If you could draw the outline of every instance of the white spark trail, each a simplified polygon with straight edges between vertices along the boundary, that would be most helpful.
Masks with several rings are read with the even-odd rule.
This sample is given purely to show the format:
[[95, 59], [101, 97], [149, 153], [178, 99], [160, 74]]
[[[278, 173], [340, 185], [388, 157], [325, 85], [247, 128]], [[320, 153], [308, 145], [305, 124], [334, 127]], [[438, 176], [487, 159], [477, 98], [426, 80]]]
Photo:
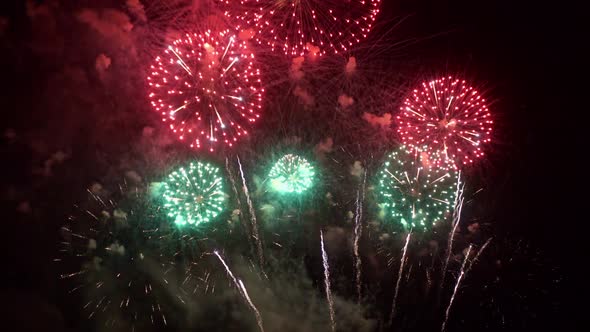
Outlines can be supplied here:
[[250, 198], [249, 193], [246, 182], [239, 156], [236, 156], [239, 167], [241, 177], [243, 185], [243, 190], [245, 194], [251, 218], [253, 237], [255, 238], [257, 246], [260, 267], [262, 270], [264, 263], [264, 258], [262, 244], [259, 234], [255, 212], [252, 202]]
[[456, 294], [461, 282], [465, 277], [466, 276], [465, 267], [470, 255], [472, 247], [472, 244], [470, 244], [466, 253], [465, 258], [462, 264], [459, 276], [455, 285], [454, 290], [452, 295], [448, 306], [446, 310], [445, 316], [445, 320], [444, 320], [441, 328], [441, 332], [444, 332], [448, 321], [450, 310], [455, 298]]
[[234, 37], [231, 37], [229, 42], [228, 43], [222, 56], [221, 59], [222, 60], [224, 59], [228, 51], [234, 40]]
[[183, 60], [180, 56], [172, 47], [173, 46], [169, 46], [168, 48], [178, 59], [177, 63], [190, 75], [192, 76], [192, 72], [190, 70], [188, 66]]
[[263, 322], [260, 313], [257, 308], [254, 304], [249, 296], [246, 288], [244, 284], [241, 279], [236, 278], [232, 272], [227, 264], [221, 256], [217, 250], [215, 250], [214, 253], [218, 258], [222, 264], [225, 268], [227, 273], [230, 277], [235, 285], [238, 289], [241, 295], [248, 304], [251, 309], [254, 313], [256, 320], [261, 332], [264, 332]]
[[444, 286], [446, 272], [452, 251], [454, 236], [456, 232], [458, 226], [460, 222], [461, 214], [462, 209], [464, 200], [463, 194], [465, 185], [461, 183], [461, 173], [459, 172], [457, 180], [457, 187], [455, 195], [455, 207], [453, 215], [453, 222], [451, 231], [449, 236], [447, 250], [447, 255], [443, 266], [440, 287], [441, 291]]
[[334, 307], [331, 291], [330, 281], [329, 268], [328, 257], [324, 245], [323, 231], [320, 230], [321, 246], [322, 255], [324, 271], [325, 283], [326, 296], [329, 307], [330, 318], [331, 322], [331, 328], [333, 332], [336, 330], [335, 316]]
[[251, 300], [245, 287], [242, 281], [238, 279], [239, 285], [243, 294], [249, 305], [253, 311], [256, 317], [257, 323], [261, 331], [262, 332], [264, 332], [263, 322], [260, 313], [256, 307]]
[[232, 62], [227, 66], [229, 67], [226, 67], [223, 73], [225, 74], [238, 60], [238, 59], [239, 58], [235, 57]]
[[400, 263], [400, 267], [397, 280], [392, 303], [392, 310], [389, 319], [389, 325], [391, 325], [395, 316], [396, 312], [396, 304], [403, 272], [406, 260], [407, 250], [411, 237], [411, 229], [406, 237], [406, 241], [402, 251], [402, 257]]
[[475, 256], [473, 260], [471, 260], [469, 265], [465, 273], [467, 274], [478, 260], [481, 254], [486, 248], [492, 240], [494, 238], [489, 238], [480, 249]]
[[215, 105], [213, 104], [214, 109], [220, 123], [220, 125], [222, 129], [226, 127], [225, 126], [219, 113]]
[[[239, 195], [234, 177], [234, 175], [229, 165], [229, 160], [230, 159], [226, 158], [226, 169], [228, 173], [232, 187], [232, 189], [235, 195], [237, 204], [239, 209], [241, 210], [242, 205], [241, 204], [240, 196]], [[248, 236], [248, 242], [250, 245], [253, 252], [253, 249], [254, 251], [252, 242], [250, 240], [250, 235], [251, 237], [250, 230], [248, 226], [248, 225], [242, 216], [242, 213], [238, 216], [241, 223], [244, 229], [244, 230]]]
[[355, 258], [356, 282], [357, 294], [358, 299], [356, 300], [360, 303], [362, 295], [361, 272], [362, 263], [361, 258], [359, 251], [359, 243], [362, 233], [362, 218], [364, 197], [365, 193], [364, 194], [366, 179], [366, 173], [365, 171], [362, 184], [357, 192], [356, 203], [355, 223], [354, 234], [354, 245], [353, 249]]

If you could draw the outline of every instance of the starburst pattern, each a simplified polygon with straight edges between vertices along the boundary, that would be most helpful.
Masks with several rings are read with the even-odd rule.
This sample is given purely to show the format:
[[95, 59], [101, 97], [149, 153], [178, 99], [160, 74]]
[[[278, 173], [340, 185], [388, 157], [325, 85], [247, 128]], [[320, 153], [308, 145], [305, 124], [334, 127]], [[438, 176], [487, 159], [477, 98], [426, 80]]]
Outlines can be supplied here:
[[434, 163], [439, 164], [446, 163], [445, 159], [453, 162], [457, 167], [469, 164], [484, 155], [482, 146], [491, 141], [492, 124], [493, 122], [485, 99], [472, 87], [464, 81], [450, 77], [445, 77], [423, 83], [410, 94], [405, 100], [396, 119], [398, 133], [401, 137], [402, 142], [409, 147], [428, 153]]
[[210, 164], [202, 162], [191, 162], [186, 169], [184, 166], [169, 174], [168, 181], [164, 183], [164, 207], [167, 211], [167, 215], [172, 218], [177, 226], [183, 226], [187, 224], [194, 225], [210, 222], [223, 211], [226, 195], [223, 189], [223, 182], [219, 168]]
[[256, 67], [254, 55], [248, 48], [246, 42], [241, 41], [227, 30], [218, 33], [209, 30], [201, 34], [193, 33], [175, 41], [164, 50], [162, 55], [157, 56], [150, 68], [148, 79], [149, 90], [148, 94], [151, 105], [180, 140], [187, 142], [190, 147], [199, 149], [206, 146], [211, 152], [219, 142], [231, 147], [242, 137], [246, 135], [260, 116], [264, 90], [261, 82], [259, 69]]
[[313, 184], [315, 173], [314, 167], [305, 159], [299, 156], [291, 154], [287, 154], [278, 160], [274, 165], [269, 173], [270, 183], [273, 190], [283, 193], [295, 193], [299, 194], [309, 189]]
[[377, 191], [379, 203], [386, 209], [389, 218], [400, 223], [407, 229], [412, 229], [416, 228], [427, 229], [437, 222], [444, 220], [451, 211], [453, 207], [457, 174], [451, 167], [436, 167], [428, 162], [427, 155], [409, 151], [404, 146], [389, 154], [378, 175], [378, 186]]
[[259, 44], [266, 45], [273, 50], [281, 51], [290, 56], [299, 56], [309, 52], [316, 54], [336, 53], [346, 51], [355, 44], [366, 38], [373, 26], [376, 17], [379, 12], [380, 0], [284, 0], [219, 0], [227, 16], [231, 19], [240, 22], [239, 28], [251, 33]]

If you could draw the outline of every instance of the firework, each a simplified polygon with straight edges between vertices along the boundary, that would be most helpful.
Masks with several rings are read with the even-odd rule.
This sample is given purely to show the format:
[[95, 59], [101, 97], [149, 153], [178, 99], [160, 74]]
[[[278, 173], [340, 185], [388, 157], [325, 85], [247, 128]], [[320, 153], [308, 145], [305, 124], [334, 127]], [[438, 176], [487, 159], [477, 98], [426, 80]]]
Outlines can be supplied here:
[[366, 38], [372, 27], [379, 10], [380, 0], [319, 1], [311, 0], [286, 1], [268, 0], [218, 0], [228, 17], [232, 20], [236, 19], [240, 22], [238, 28], [251, 32], [258, 44], [269, 46], [272, 51], [282, 51], [289, 56], [300, 56], [308, 52], [316, 54], [336, 53], [346, 51], [353, 45]]
[[148, 94], [151, 105], [180, 140], [197, 149], [205, 147], [212, 151], [219, 142], [231, 148], [241, 137], [246, 135], [260, 115], [264, 90], [261, 84], [260, 73], [255, 64], [254, 54], [248, 49], [246, 42], [239, 40], [227, 30], [216, 33], [209, 30], [201, 34], [188, 34], [183, 38], [177, 40], [167, 47], [161, 55], [157, 57], [151, 66], [148, 78]]
[[457, 178], [457, 183], [455, 195], [455, 199], [453, 215], [452, 226], [448, 239], [447, 251], [446, 256], [442, 270], [442, 274], [440, 286], [441, 291], [444, 286], [446, 276], [446, 272], [453, 249], [453, 245], [456, 232], [461, 220], [461, 218], [464, 200], [464, 190], [465, 184], [461, 182], [461, 176], [460, 171]]
[[362, 292], [361, 276], [362, 270], [361, 271], [362, 262], [359, 249], [359, 244], [362, 233], [362, 219], [363, 207], [365, 192], [366, 176], [366, 172], [364, 172], [362, 184], [359, 184], [359, 189], [357, 190], [356, 205], [355, 222], [354, 231], [353, 252], [355, 259], [355, 265], [354, 263], [356, 282], [356, 286], [358, 301], [360, 304]]
[[392, 302], [392, 308], [389, 320], [389, 324], [391, 325], [396, 314], [396, 307], [397, 299], [398, 295], [404, 268], [406, 261], [407, 248], [411, 238], [411, 230], [406, 237], [405, 244], [402, 251], [402, 256], [400, 260], [400, 267], [396, 284], [394, 292], [394, 296]]
[[164, 184], [164, 209], [167, 210], [167, 215], [173, 219], [176, 225], [183, 226], [187, 224], [196, 225], [209, 222], [219, 215], [220, 212], [223, 211], [226, 195], [223, 188], [223, 183], [219, 168], [210, 164], [201, 162], [192, 162], [188, 165], [188, 169], [182, 167], [168, 175], [168, 180]]
[[485, 99], [472, 87], [463, 80], [455, 79], [451, 77], [445, 77], [423, 83], [410, 94], [405, 100], [396, 119], [398, 133], [403, 143], [410, 147], [429, 154], [435, 163], [441, 163], [446, 159], [454, 163], [457, 167], [469, 164], [484, 155], [482, 148], [483, 145], [490, 142], [493, 122]]
[[253, 237], [254, 237], [256, 241], [260, 267], [262, 268], [264, 264], [264, 254], [262, 246], [262, 242], [258, 230], [258, 226], [254, 207], [252, 201], [250, 197], [249, 192], [241, 163], [239, 157], [237, 157], [237, 160], [243, 185], [243, 190], [246, 197], [247, 202], [251, 219], [253, 233]]
[[454, 187], [457, 177], [457, 173], [449, 167], [445, 168], [430, 166], [428, 157], [423, 154], [409, 151], [403, 146], [388, 156], [379, 174], [378, 183], [379, 204], [387, 209], [391, 218], [400, 223], [407, 229], [414, 229], [419, 228], [426, 229], [438, 222], [444, 220], [453, 208], [454, 196]]
[[323, 235], [323, 231], [320, 231], [321, 248], [323, 264], [324, 272], [325, 289], [326, 293], [326, 297], [329, 307], [331, 326], [332, 331], [336, 330], [335, 316], [334, 305], [331, 292], [330, 278], [328, 257], [325, 248]]
[[313, 166], [305, 159], [299, 156], [291, 154], [287, 154], [278, 160], [274, 165], [269, 173], [270, 183], [273, 190], [282, 193], [290, 193], [301, 194], [310, 188], [314, 181], [315, 171]]
[[224, 267], [228, 275], [232, 280], [242, 296], [249, 306], [255, 315], [260, 331], [264, 332], [263, 323], [262, 318], [259, 311], [252, 301], [248, 294], [247, 290], [244, 284], [241, 279], [237, 279], [227, 264], [218, 251], [214, 251], [214, 255], [217, 257]]
[[174, 277], [175, 266], [178, 262], [175, 256], [175, 245], [168, 242], [167, 223], [155, 205], [151, 204], [145, 187], [130, 189], [122, 185], [119, 190], [113, 193], [88, 191], [91, 198], [86, 206], [77, 206], [77, 211], [69, 217], [67, 223], [62, 228], [63, 240], [60, 244], [60, 257], [54, 260], [61, 265], [61, 279], [73, 285], [68, 292], [73, 295], [77, 294], [83, 298], [82, 309], [89, 319], [95, 319], [110, 329], [126, 328], [131, 331], [136, 328], [143, 329], [150, 325], [165, 326], [171, 322], [170, 316], [176, 312], [184, 301], [180, 292], [172, 291], [177, 281]]
[[[456, 283], [448, 306], [445, 313], [445, 318], [441, 327], [441, 332], [444, 332], [447, 324], [451, 308], [457, 293], [457, 291], [460, 286], [461, 282], [464, 278], [466, 274], [465, 268], [469, 258], [470, 252], [471, 254], [472, 245], [470, 244], [465, 255], [464, 261], [463, 261], [459, 275], [459, 276]], [[482, 248], [483, 249], [486, 247]]]

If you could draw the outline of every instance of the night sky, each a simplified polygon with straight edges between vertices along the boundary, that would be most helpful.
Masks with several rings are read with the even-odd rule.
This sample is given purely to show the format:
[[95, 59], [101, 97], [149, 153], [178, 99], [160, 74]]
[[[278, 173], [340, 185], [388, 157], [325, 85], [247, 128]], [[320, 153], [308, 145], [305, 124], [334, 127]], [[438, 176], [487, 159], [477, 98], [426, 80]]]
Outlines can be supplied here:
[[[152, 177], [158, 176], [167, 165], [190, 157], [191, 151], [174, 143], [147, 105], [142, 68], [156, 48], [140, 39], [148, 35], [126, 8], [123, 0], [35, 1], [8, 0], [0, 3], [1, 84], [0, 154], [3, 164], [0, 185], [2, 228], [0, 291], [2, 302], [0, 326], [18, 324], [20, 330], [75, 331], [77, 326], [56, 285], [57, 273], [51, 261], [55, 254], [59, 228], [75, 203], [92, 183], [113, 181], [130, 170]], [[585, 222], [582, 212], [573, 201], [584, 175], [574, 162], [585, 149], [577, 150], [571, 142], [582, 141], [573, 126], [587, 108], [575, 92], [582, 85], [581, 70], [576, 64], [584, 39], [577, 20], [582, 14], [573, 8], [558, 8], [533, 1], [476, 1], [384, 0], [377, 27], [365, 43], [399, 44], [380, 53], [375, 60], [396, 74], [380, 79], [380, 87], [406, 80], [415, 83], [433, 73], [459, 74], [476, 83], [489, 99], [495, 122], [493, 143], [487, 148], [487, 157], [472, 174], [478, 185], [484, 188], [476, 208], [470, 210], [499, 243], [508, 238], [525, 241], [543, 255], [538, 279], [559, 280], [559, 285], [538, 283], [549, 292], [528, 300], [535, 313], [517, 330], [536, 331], [575, 324], [575, 314], [566, 314], [565, 284], [569, 281], [564, 271], [576, 241], [577, 225]], [[105, 27], [102, 35], [75, 17], [84, 8], [97, 11], [102, 8], [113, 8], [130, 17], [131, 30]], [[456, 313], [466, 315], [466, 327], [477, 328], [477, 310], [468, 303], [478, 303], [477, 295], [469, 294]], [[259, 132], [272, 132], [276, 118], [261, 120]], [[111, 61], [107, 69], [98, 69], [97, 58], [102, 53]], [[431, 325], [417, 325], [406, 330], [431, 330]], [[282, 139], [281, 133], [272, 133], [264, 142]], [[287, 128], [286, 133], [297, 133], [299, 129]], [[375, 108], [373, 113], [384, 114], [384, 110]], [[462, 330], [458, 322], [452, 328]], [[314, 147], [317, 140], [306, 144]]]

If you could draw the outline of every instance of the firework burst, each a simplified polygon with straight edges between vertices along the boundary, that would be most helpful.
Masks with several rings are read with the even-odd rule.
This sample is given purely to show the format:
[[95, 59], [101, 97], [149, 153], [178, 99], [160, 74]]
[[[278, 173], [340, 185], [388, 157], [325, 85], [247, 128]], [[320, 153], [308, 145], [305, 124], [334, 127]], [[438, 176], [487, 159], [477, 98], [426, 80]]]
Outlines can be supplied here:
[[82, 306], [83, 311], [87, 317], [101, 323], [111, 330], [123, 330], [146, 329], [149, 325], [155, 328], [170, 325], [176, 313], [182, 310], [183, 297], [177, 282], [177, 262], [175, 255], [177, 245], [170, 242], [167, 224], [158, 209], [151, 204], [145, 187], [130, 188], [121, 184], [119, 191], [111, 193], [101, 190], [88, 190], [91, 199], [83, 206], [77, 206], [77, 211], [69, 217], [67, 223], [62, 228], [63, 239], [60, 243], [60, 256], [54, 260], [60, 264], [61, 273], [60, 278], [70, 284], [68, 293], [73, 295], [78, 294], [84, 299]]
[[207, 163], [199, 162], [191, 162], [186, 169], [182, 167], [168, 175], [168, 181], [164, 183], [165, 191], [163, 195], [165, 208], [169, 217], [173, 218], [176, 225], [181, 226], [188, 224], [193, 225], [197, 225], [210, 222], [223, 210], [226, 197], [223, 187], [223, 181], [220, 173], [220, 169]]
[[200, 149], [206, 147], [212, 152], [218, 143], [231, 147], [242, 137], [248, 135], [250, 129], [259, 117], [262, 106], [262, 98], [264, 90], [261, 83], [260, 73], [255, 64], [254, 54], [248, 49], [246, 42], [241, 41], [227, 30], [219, 32], [208, 30], [201, 34], [193, 33], [175, 41], [165, 49], [161, 55], [155, 58], [148, 77], [148, 94], [151, 105], [162, 117], [163, 122], [168, 123], [170, 128], [179, 138], [193, 148]]
[[300, 56], [307, 53], [316, 54], [336, 53], [346, 51], [353, 45], [364, 39], [371, 30], [379, 10], [380, 0], [354, 0], [346, 1], [332, 0], [326, 1], [304, 0], [291, 1], [275, 0], [219, 0], [220, 4], [225, 11], [225, 15], [240, 22], [239, 28], [254, 36], [257, 43], [268, 46], [272, 51], [280, 51], [289, 56]]
[[400, 223], [407, 229], [421, 228], [427, 229], [439, 221], [443, 220], [451, 213], [453, 206], [457, 173], [448, 167], [444, 168], [431, 166], [429, 156], [409, 151], [403, 146], [388, 156], [378, 176], [378, 202], [388, 210], [391, 218]]
[[470, 164], [484, 155], [482, 146], [491, 141], [492, 124], [493, 122], [485, 99], [472, 87], [468, 85], [466, 81], [448, 77], [438, 79], [423, 83], [406, 98], [396, 118], [397, 130], [403, 143], [410, 147], [429, 154], [435, 163], [440, 164], [448, 160], [452, 161], [457, 167]]
[[299, 194], [309, 189], [313, 184], [315, 172], [313, 166], [305, 159], [297, 155], [287, 154], [278, 160], [272, 168], [269, 174], [271, 187], [275, 190], [282, 193], [295, 193]]

